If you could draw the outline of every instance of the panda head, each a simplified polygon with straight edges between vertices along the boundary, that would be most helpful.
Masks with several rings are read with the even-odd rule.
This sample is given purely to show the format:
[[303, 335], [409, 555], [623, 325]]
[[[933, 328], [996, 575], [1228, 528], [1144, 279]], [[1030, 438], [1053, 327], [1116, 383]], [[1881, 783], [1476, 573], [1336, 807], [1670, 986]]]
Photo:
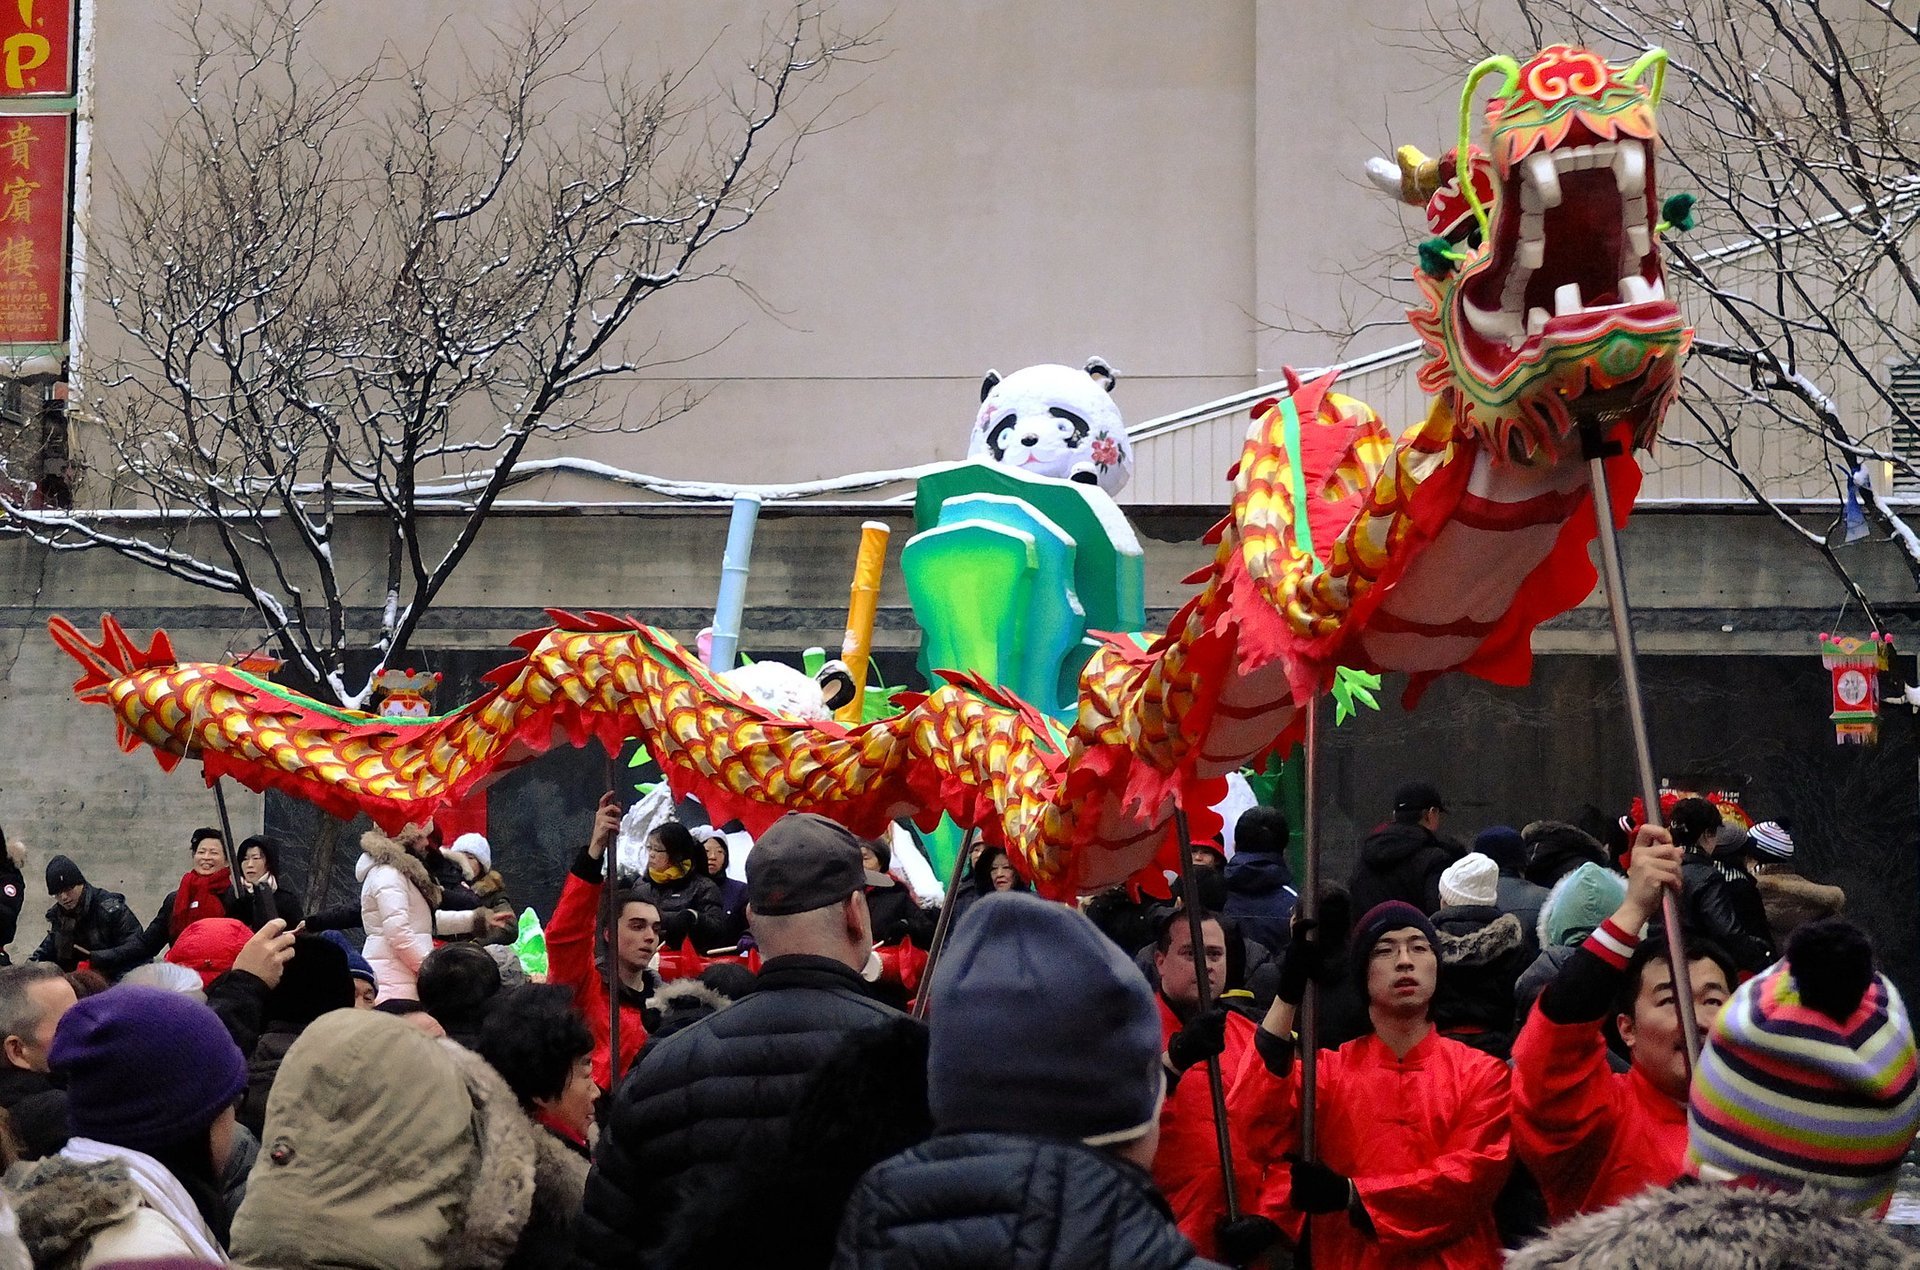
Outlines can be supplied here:
[[1029, 474], [1096, 484], [1111, 495], [1119, 491], [1131, 475], [1132, 455], [1123, 420], [1110, 395], [1118, 377], [1104, 360], [1093, 357], [1082, 370], [1052, 363], [1028, 367], [1003, 378], [991, 370], [983, 380], [981, 403], [973, 431], [968, 457], [989, 460]]

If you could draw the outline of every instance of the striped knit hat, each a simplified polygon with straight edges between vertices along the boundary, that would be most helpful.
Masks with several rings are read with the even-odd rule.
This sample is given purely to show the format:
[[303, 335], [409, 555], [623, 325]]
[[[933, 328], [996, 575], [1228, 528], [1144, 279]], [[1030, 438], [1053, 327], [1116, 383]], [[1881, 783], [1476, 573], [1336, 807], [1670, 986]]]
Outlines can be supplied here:
[[1873, 971], [1871, 946], [1857, 929], [1836, 918], [1811, 923], [1795, 932], [1785, 959], [1741, 987], [1721, 1011], [1694, 1073], [1689, 1120], [1689, 1162], [1703, 1178], [1784, 1189], [1817, 1184], [1863, 1214], [1884, 1212], [1895, 1186], [1897, 1169], [1920, 1124], [1920, 1074], [1910, 1020], [1894, 985]]
[[1792, 860], [1794, 853], [1794, 843], [1790, 834], [1785, 827], [1774, 821], [1766, 821], [1754, 826], [1751, 832], [1749, 844], [1752, 851], [1761, 857], [1776, 860]]

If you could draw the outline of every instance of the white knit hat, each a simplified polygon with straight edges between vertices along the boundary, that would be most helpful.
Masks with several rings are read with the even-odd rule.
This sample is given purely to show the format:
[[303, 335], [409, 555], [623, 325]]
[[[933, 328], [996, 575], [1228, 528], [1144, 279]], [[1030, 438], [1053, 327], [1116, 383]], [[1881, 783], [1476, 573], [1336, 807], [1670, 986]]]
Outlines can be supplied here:
[[1467, 854], [1450, 866], [1441, 874], [1439, 887], [1442, 906], [1461, 906], [1466, 905], [1493, 906], [1497, 900], [1498, 866], [1490, 857], [1477, 852]]
[[463, 853], [472, 856], [477, 862], [482, 876], [491, 869], [491, 850], [489, 840], [479, 833], [469, 832], [460, 835], [447, 847], [446, 851]]
[[1752, 852], [1760, 856], [1777, 860], [1791, 860], [1794, 854], [1794, 843], [1789, 832], [1776, 822], [1766, 821], [1754, 825], [1749, 834], [1749, 847]]

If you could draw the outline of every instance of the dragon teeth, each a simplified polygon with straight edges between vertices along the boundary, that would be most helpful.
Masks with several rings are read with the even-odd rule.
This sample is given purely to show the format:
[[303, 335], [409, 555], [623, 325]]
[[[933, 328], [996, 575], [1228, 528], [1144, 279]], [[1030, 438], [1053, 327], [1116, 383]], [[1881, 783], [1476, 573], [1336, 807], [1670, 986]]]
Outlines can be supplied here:
[[1646, 177], [1646, 157], [1643, 145], [1639, 141], [1627, 140], [1620, 143], [1615, 152], [1612, 161], [1612, 168], [1618, 190], [1623, 197], [1630, 198], [1644, 197]]
[[1538, 152], [1531, 155], [1524, 161], [1523, 171], [1527, 184], [1536, 189], [1542, 206], [1546, 208], [1557, 208], [1562, 201], [1563, 196], [1553, 156], [1546, 152]]
[[1620, 297], [1623, 304], [1636, 304], [1648, 302], [1654, 298], [1652, 285], [1637, 275], [1630, 275], [1620, 278], [1618, 285]]
[[1529, 310], [1527, 318], [1527, 333], [1531, 336], [1537, 336], [1543, 332], [1550, 318], [1547, 310], [1541, 307], [1535, 306]]
[[1474, 330], [1484, 338], [1494, 341], [1506, 341], [1519, 335], [1519, 326], [1513, 315], [1503, 310], [1491, 311], [1482, 310], [1470, 302], [1463, 301], [1461, 307]]
[[1544, 239], [1540, 238], [1522, 239], [1517, 248], [1516, 259], [1519, 266], [1528, 270], [1538, 270], [1544, 263]]
[[1648, 226], [1643, 223], [1627, 225], [1625, 232], [1629, 246], [1636, 258], [1646, 256], [1651, 251], [1651, 236]]
[[1578, 283], [1567, 283], [1556, 288], [1554, 294], [1555, 315], [1560, 316], [1579, 314], [1583, 309], [1581, 292]]

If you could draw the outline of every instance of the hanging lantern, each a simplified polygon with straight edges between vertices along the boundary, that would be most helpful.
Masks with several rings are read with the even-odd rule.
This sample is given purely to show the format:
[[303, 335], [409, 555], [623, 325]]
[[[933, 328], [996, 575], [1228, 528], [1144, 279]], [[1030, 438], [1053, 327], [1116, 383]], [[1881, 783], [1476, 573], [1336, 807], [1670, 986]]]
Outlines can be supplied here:
[[1832, 714], [1838, 743], [1868, 745], [1877, 743], [1880, 707], [1879, 674], [1888, 668], [1892, 645], [1891, 636], [1871, 635], [1865, 638], [1836, 636], [1823, 633], [1820, 637], [1822, 660], [1832, 676]]

